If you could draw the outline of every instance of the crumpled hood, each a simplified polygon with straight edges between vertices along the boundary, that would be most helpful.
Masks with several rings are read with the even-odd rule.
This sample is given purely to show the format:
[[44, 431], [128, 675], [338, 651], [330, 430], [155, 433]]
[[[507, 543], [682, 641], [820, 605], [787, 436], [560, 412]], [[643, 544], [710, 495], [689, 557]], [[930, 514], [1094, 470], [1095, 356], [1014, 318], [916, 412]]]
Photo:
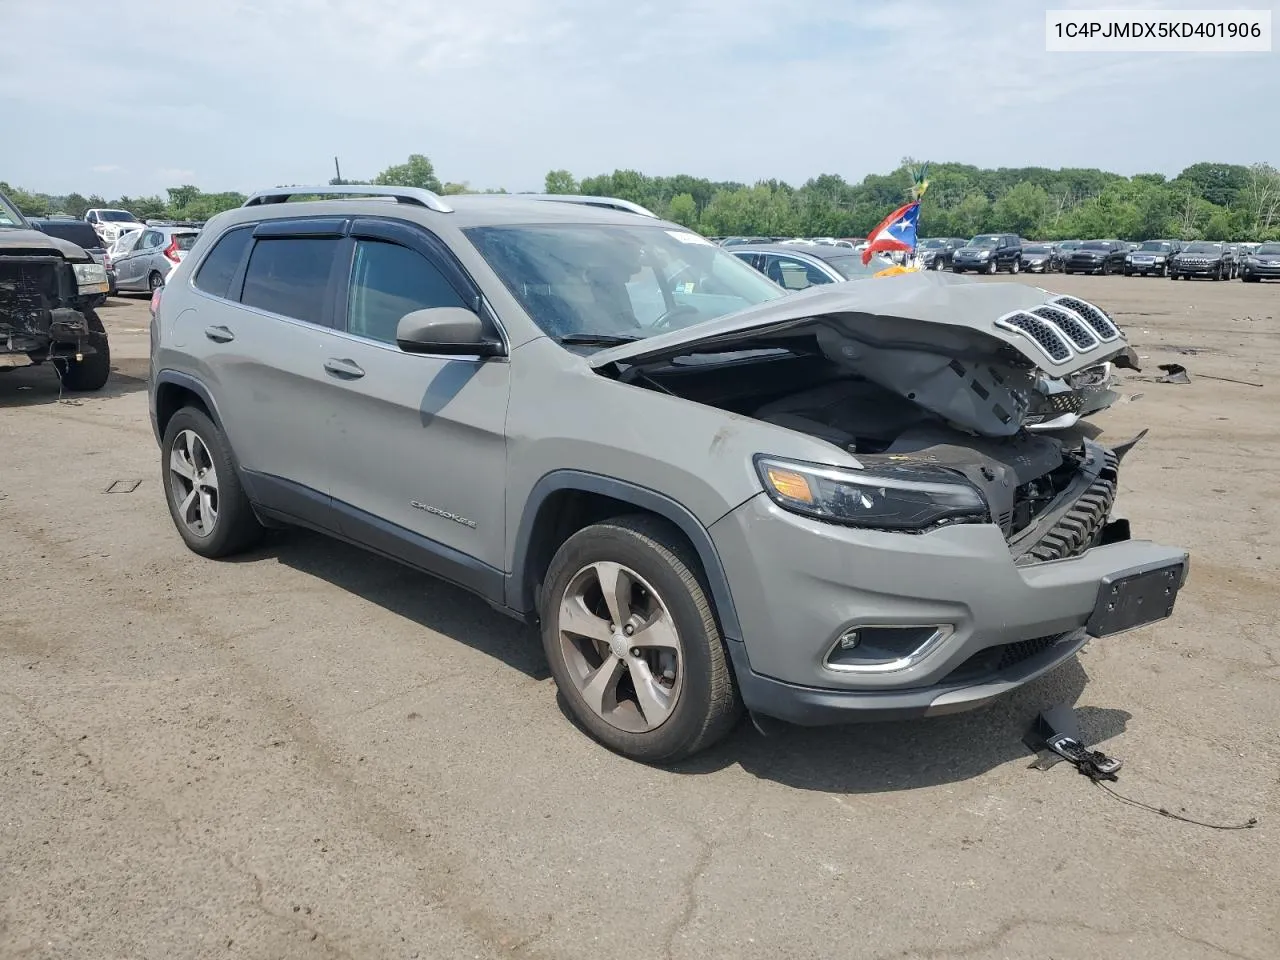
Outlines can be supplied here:
[[87, 261], [91, 258], [83, 249], [72, 243], [51, 236], [41, 231], [28, 229], [0, 229], [0, 255], [59, 255], [68, 261], [77, 262]]
[[1111, 359], [1136, 368], [1136, 357], [1119, 329], [1104, 311], [1082, 300], [1019, 283], [987, 283], [939, 273], [914, 272], [875, 281], [820, 285], [711, 321], [597, 352], [587, 359], [593, 368], [663, 362], [692, 353], [725, 352], [786, 346], [812, 350], [815, 345], [831, 361], [914, 402], [954, 424], [987, 436], [1010, 436], [1018, 432], [1036, 390], [1038, 371], [1059, 379]]

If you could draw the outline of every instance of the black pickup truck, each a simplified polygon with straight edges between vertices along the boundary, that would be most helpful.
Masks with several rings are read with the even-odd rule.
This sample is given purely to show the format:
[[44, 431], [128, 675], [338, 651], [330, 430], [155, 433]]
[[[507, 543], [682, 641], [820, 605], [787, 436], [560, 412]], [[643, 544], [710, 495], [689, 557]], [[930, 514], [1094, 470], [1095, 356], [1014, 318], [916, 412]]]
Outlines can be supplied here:
[[0, 193], [0, 371], [30, 364], [53, 363], [66, 390], [91, 391], [104, 387], [109, 375], [110, 357], [107, 334], [95, 308], [104, 301], [108, 290], [107, 270], [81, 247], [34, 228], [5, 196]]

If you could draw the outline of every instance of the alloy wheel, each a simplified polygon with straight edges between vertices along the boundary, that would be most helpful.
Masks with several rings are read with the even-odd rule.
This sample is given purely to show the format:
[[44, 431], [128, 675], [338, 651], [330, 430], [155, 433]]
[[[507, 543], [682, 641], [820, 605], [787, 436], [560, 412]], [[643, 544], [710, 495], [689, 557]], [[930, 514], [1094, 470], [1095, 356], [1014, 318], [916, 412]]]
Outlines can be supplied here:
[[674, 711], [683, 687], [683, 648], [676, 625], [668, 607], [656, 590], [633, 570], [616, 562], [600, 561], [584, 566], [571, 578], [559, 605], [557, 630], [561, 652], [568, 674], [578, 693], [590, 709], [613, 727], [632, 733], [645, 733], [660, 727]]
[[209, 451], [203, 440], [192, 430], [183, 430], [174, 439], [169, 460], [172, 499], [178, 518], [194, 536], [204, 538], [212, 534], [217, 523], [219, 500], [218, 476]]

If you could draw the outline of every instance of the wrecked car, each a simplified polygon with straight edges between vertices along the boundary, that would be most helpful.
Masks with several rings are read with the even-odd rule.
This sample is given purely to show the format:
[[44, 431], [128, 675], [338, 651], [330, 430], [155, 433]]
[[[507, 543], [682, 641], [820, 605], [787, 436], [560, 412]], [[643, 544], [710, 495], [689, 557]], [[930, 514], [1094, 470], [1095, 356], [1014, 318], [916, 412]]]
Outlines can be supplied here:
[[109, 286], [106, 268], [81, 247], [34, 228], [7, 198], [0, 194], [0, 370], [48, 362], [54, 366], [66, 390], [91, 391], [100, 389], [108, 380], [110, 361], [107, 333], [95, 310], [105, 299]]
[[[669, 762], [703, 749], [731, 730], [742, 711], [802, 724], [941, 715], [977, 707], [1069, 661], [1089, 641], [1168, 618], [1189, 569], [1187, 552], [1136, 538], [1112, 510], [1126, 445], [1064, 440], [1025, 429], [1044, 375], [1061, 381], [1101, 364], [1132, 362], [1125, 336], [1098, 306], [1017, 283], [984, 283], [926, 271], [785, 293], [745, 263], [683, 227], [627, 212], [506, 196], [440, 197], [417, 188], [343, 186], [267, 190], [210, 222], [164, 288], [153, 315], [150, 398], [166, 501], [177, 533], [194, 553], [216, 559], [250, 548], [268, 524], [316, 529], [448, 580], [538, 628], [551, 671], [573, 718], [599, 742], [638, 761]], [[342, 194], [343, 200], [289, 202], [294, 194]]]

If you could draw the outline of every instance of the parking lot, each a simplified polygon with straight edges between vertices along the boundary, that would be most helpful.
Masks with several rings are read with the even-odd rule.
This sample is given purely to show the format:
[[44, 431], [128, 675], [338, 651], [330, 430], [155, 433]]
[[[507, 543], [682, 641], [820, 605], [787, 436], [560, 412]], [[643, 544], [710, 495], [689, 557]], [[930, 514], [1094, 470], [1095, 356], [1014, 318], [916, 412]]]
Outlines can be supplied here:
[[[1143, 374], [1124, 372], [1124, 401], [1095, 419], [1108, 440], [1151, 432], [1125, 460], [1119, 505], [1138, 535], [1192, 549], [1191, 576], [1172, 621], [1093, 643], [1073, 662], [981, 712], [918, 722], [759, 734], [746, 721], [726, 743], [674, 770], [647, 768], [612, 755], [573, 728], [559, 708], [536, 635], [467, 594], [356, 550], [302, 532], [280, 532], [239, 562], [207, 562], [186, 551], [167, 514], [146, 406], [147, 301], [115, 298], [101, 311], [112, 339], [115, 373], [103, 393], [61, 398], [53, 371], [38, 367], [0, 374], [0, 958], [338, 957], [1147, 958], [1273, 958], [1280, 954], [1280, 640], [1280, 503], [1275, 494], [1280, 465], [1280, 289], [1273, 285], [1054, 275], [1032, 281], [1109, 307], [1143, 358]], [[1188, 817], [1228, 824], [1258, 817], [1257, 829], [1219, 832], [1118, 802], [1064, 764], [1037, 772], [1019, 738], [1039, 708], [1074, 703], [1091, 742], [1126, 761], [1116, 791]], [[1163, 361], [1187, 366], [1190, 384], [1153, 383]]]

